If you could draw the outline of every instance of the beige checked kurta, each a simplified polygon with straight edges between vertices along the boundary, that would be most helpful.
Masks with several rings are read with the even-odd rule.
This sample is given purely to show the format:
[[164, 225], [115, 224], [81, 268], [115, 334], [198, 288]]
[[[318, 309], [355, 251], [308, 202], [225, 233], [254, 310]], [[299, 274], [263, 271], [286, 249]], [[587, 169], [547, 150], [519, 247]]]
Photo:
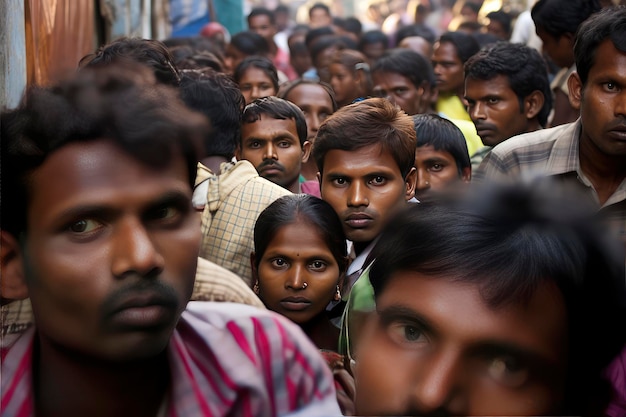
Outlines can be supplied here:
[[203, 205], [202, 220], [202, 239], [200, 256], [209, 260], [233, 272], [240, 277], [251, 287], [252, 283], [252, 272], [250, 262], [250, 255], [254, 248], [253, 238], [255, 222], [259, 215], [267, 206], [280, 197], [291, 193], [291, 192], [259, 176], [255, 168], [250, 162], [243, 160], [235, 163], [230, 162], [221, 164], [221, 173], [217, 175], [204, 165], [198, 164], [196, 183], [194, 190], [194, 206]]

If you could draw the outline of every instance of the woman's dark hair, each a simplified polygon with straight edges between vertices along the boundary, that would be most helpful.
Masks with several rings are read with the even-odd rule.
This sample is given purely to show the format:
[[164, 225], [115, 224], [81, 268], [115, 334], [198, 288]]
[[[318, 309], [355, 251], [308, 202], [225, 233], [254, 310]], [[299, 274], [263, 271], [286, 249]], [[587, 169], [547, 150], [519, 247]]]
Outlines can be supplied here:
[[234, 70], [233, 77], [234, 81], [239, 84], [245, 73], [250, 68], [256, 68], [262, 70], [268, 77], [271, 81], [276, 92], [279, 90], [279, 81], [276, 67], [274, 65], [270, 59], [262, 56], [250, 56], [241, 61]]
[[283, 226], [299, 222], [309, 224], [315, 228], [338, 264], [340, 276], [344, 274], [347, 268], [347, 249], [346, 240], [341, 223], [336, 213], [330, 204], [316, 197], [305, 194], [295, 194], [281, 197], [268, 206], [259, 216], [256, 222], [254, 230], [254, 240], [257, 268], [269, 244]]
[[333, 89], [329, 84], [322, 81], [305, 78], [299, 78], [282, 84], [276, 96], [282, 99], [288, 100], [289, 93], [299, 86], [308, 84], [313, 85], [317, 85], [324, 89], [331, 99], [333, 112], [337, 111], [338, 105], [335, 98], [335, 94]]

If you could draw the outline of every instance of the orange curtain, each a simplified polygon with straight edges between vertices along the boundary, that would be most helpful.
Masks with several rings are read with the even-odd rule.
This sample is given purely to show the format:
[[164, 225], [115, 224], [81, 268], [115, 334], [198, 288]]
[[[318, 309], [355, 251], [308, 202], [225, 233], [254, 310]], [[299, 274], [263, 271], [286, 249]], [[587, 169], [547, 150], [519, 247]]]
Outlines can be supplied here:
[[84, 55], [93, 52], [96, 44], [95, 11], [95, 0], [27, 0], [25, 13], [26, 25], [27, 79], [28, 84], [46, 85], [55, 82], [76, 70], [79, 61]]

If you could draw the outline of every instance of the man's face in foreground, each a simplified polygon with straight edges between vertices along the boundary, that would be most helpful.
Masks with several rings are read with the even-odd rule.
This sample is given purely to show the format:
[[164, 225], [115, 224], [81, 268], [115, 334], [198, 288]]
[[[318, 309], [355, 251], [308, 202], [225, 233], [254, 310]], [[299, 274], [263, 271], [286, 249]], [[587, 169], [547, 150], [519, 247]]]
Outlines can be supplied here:
[[175, 154], [168, 167], [155, 169], [138, 162], [108, 139], [68, 144], [55, 152], [32, 174], [29, 189], [30, 198], [27, 215], [28, 230], [21, 246], [26, 280], [41, 344], [53, 345], [102, 360], [115, 361], [131, 360], [154, 356], [165, 348], [175, 326], [191, 295], [194, 280], [200, 237], [199, 219], [192, 209], [190, 188], [186, 164], [182, 157]]
[[446, 277], [428, 276], [412, 271], [402, 271], [394, 273], [376, 302], [376, 312], [372, 314], [359, 341], [356, 354], [356, 415], [552, 415], [559, 410], [565, 381], [567, 326], [566, 310], [559, 290], [550, 283], [541, 284], [527, 305], [512, 303], [496, 308], [487, 306], [475, 284], [455, 281]]

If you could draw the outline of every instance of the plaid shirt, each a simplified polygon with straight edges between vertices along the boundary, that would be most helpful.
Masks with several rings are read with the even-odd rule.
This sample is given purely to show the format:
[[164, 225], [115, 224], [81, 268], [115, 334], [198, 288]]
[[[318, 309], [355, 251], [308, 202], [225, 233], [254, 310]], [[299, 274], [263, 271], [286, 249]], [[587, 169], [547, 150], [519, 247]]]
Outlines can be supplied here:
[[280, 197], [291, 193], [287, 190], [259, 176], [253, 165], [247, 161], [239, 161], [235, 163], [225, 163], [221, 165], [221, 173], [219, 177], [202, 164], [198, 164], [196, 183], [194, 190], [194, 207], [203, 207], [202, 218], [202, 242], [199, 255], [233, 272], [244, 280], [252, 288], [252, 272], [250, 262], [250, 255], [254, 250], [253, 234], [256, 221], [259, 215], [267, 206]]
[[[237, 416], [341, 416], [336, 397], [333, 378], [329, 368], [322, 357], [298, 326], [278, 314], [238, 304], [191, 302], [181, 317], [167, 348], [171, 377], [169, 392], [161, 407], [167, 417]], [[31, 328], [7, 351], [2, 352], [1, 415], [18, 417], [30, 417], [35, 415], [33, 385], [33, 343], [35, 339], [35, 329]]]
[[479, 168], [473, 175], [473, 180], [482, 182], [486, 179], [505, 180], [529, 178], [539, 175], [554, 177], [575, 186], [596, 203], [600, 213], [608, 222], [611, 229], [623, 243], [626, 249], [626, 178], [604, 204], [600, 205], [598, 195], [591, 182], [583, 172], [580, 165], [579, 150], [579, 143], [581, 131], [581, 124], [580, 119], [576, 122], [525, 134], [506, 140], [494, 148], [485, 158]]

